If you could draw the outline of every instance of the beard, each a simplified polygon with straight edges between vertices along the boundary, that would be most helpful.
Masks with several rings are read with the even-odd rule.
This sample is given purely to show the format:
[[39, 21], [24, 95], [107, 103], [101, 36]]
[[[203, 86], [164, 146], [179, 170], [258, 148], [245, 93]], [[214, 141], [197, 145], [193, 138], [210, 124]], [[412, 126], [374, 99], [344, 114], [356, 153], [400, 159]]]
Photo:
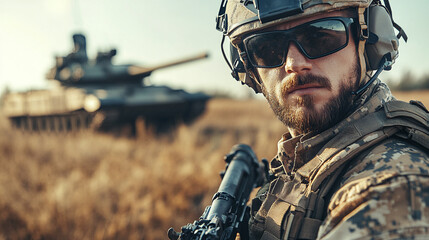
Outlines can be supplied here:
[[[280, 104], [279, 100], [276, 98], [274, 92], [267, 92], [264, 86], [262, 86], [262, 91], [278, 119], [284, 124], [295, 131], [299, 134], [305, 134], [311, 132], [321, 132], [333, 126], [347, 116], [352, 108], [353, 102], [353, 97], [352, 93], [357, 87], [359, 83], [360, 71], [359, 67], [355, 67], [355, 69], [345, 82], [344, 80], [339, 87], [338, 95], [332, 96], [319, 111], [315, 108], [314, 101], [314, 97], [310, 95], [304, 95], [296, 98], [295, 105], [289, 104]], [[316, 83], [329, 90], [333, 89], [332, 88], [330, 81], [324, 77], [311, 74], [306, 74], [292, 77], [281, 89], [282, 96], [285, 96], [289, 89], [306, 84]], [[297, 110], [298, 106], [305, 110]]]

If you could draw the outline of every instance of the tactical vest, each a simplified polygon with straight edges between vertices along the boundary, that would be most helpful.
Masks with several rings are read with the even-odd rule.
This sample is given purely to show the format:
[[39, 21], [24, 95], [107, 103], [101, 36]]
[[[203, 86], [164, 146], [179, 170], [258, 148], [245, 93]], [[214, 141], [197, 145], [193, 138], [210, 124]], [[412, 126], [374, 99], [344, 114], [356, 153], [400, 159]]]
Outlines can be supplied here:
[[270, 183], [268, 191], [264, 192], [265, 198], [256, 214], [251, 220], [250, 228], [251, 238], [268, 240], [275, 239], [316, 239], [319, 228], [326, 216], [327, 208], [332, 192], [336, 190], [334, 186], [341, 177], [348, 162], [367, 149], [390, 137], [395, 136], [408, 140], [428, 150], [429, 146], [429, 112], [420, 102], [414, 101], [408, 103], [394, 100], [384, 103], [378, 111], [369, 114], [357, 121], [353, 122], [330, 141], [324, 145], [323, 150], [296, 172], [292, 178], [284, 173]]

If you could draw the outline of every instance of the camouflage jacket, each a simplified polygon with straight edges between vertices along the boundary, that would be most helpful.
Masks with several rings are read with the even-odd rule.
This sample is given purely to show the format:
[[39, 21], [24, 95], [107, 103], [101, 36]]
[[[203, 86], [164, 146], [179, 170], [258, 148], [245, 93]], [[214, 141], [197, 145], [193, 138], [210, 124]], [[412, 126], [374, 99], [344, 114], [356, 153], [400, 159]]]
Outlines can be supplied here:
[[[252, 239], [425, 239], [429, 239], [429, 173], [429, 164], [428, 111], [423, 107], [417, 107], [407, 103], [396, 101], [386, 86], [377, 81], [362, 98], [355, 112], [332, 128], [316, 135], [309, 134], [292, 138], [287, 132], [279, 142], [279, 153], [271, 163], [271, 170], [275, 177], [273, 181], [261, 189], [253, 200], [251, 208], [250, 233]], [[411, 120], [404, 109], [416, 109], [423, 119]], [[423, 133], [418, 140], [423, 146], [409, 139], [413, 131]], [[406, 131], [408, 124], [412, 125], [414, 130]]]

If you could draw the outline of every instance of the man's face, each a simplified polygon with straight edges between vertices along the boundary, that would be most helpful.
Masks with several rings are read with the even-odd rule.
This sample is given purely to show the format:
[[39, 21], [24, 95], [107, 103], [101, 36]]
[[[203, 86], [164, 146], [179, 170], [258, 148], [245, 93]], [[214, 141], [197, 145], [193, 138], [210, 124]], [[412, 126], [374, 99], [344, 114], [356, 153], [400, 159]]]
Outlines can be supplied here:
[[[346, 47], [332, 54], [322, 57], [314, 59], [308, 59], [298, 48], [295, 43], [291, 42], [289, 46], [287, 55], [283, 66], [272, 68], [256, 68], [262, 82], [262, 89], [264, 94], [277, 116], [290, 130], [292, 136], [313, 131], [318, 131], [326, 129], [336, 123], [343, 118], [350, 108], [352, 103], [352, 96], [351, 92], [356, 89], [360, 75], [360, 67], [358, 63], [356, 45], [350, 34], [350, 39]], [[286, 23], [269, 30], [286, 30], [310, 21], [322, 18], [338, 16], [343, 16], [346, 14], [341, 12], [334, 12], [318, 16]]]

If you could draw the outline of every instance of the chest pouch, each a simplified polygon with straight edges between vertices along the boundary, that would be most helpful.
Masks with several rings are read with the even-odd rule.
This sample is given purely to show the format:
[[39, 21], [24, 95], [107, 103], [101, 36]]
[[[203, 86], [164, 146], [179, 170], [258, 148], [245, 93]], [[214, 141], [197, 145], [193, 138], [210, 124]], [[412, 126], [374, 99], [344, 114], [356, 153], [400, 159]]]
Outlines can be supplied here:
[[311, 186], [306, 181], [302, 181], [299, 175], [293, 179], [289, 179], [287, 175], [282, 175], [272, 182], [268, 191], [265, 199], [259, 210], [254, 217], [254, 221], [250, 228], [252, 238], [259, 239], [316, 239], [318, 231], [323, 219], [325, 210], [325, 199], [342, 168], [324, 180], [324, 184], [320, 185], [323, 186], [315, 191], [311, 190]]

